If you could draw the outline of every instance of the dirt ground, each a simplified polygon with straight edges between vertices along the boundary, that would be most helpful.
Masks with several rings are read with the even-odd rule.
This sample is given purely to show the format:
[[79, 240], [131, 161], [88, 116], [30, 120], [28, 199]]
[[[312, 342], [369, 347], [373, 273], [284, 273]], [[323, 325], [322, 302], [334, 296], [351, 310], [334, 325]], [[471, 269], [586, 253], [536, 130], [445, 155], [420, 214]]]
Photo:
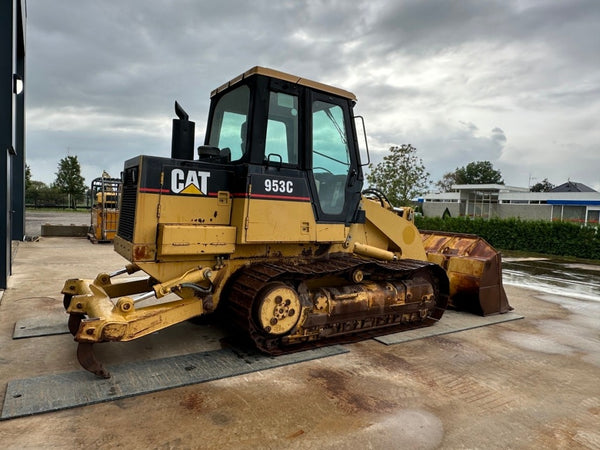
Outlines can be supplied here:
[[[1, 448], [151, 448], [264, 449], [417, 448], [425, 449], [496, 448], [536, 449], [541, 448], [600, 449], [600, 301], [582, 300], [507, 285], [508, 301], [525, 319], [389, 346], [371, 340], [349, 345], [346, 354], [215, 381], [95, 405], [0, 422]], [[12, 340], [12, 333], [16, 320], [59, 313], [63, 305], [59, 292], [65, 279], [73, 277], [94, 277], [98, 272], [115, 270], [126, 262], [107, 245], [94, 245], [82, 238], [43, 238], [37, 242], [20, 242], [8, 287], [0, 301], [0, 401], [4, 401], [5, 387], [9, 380], [79, 370], [71, 335]], [[113, 362], [199, 351], [187, 336], [188, 325], [127, 343], [104, 344], [99, 356]]]

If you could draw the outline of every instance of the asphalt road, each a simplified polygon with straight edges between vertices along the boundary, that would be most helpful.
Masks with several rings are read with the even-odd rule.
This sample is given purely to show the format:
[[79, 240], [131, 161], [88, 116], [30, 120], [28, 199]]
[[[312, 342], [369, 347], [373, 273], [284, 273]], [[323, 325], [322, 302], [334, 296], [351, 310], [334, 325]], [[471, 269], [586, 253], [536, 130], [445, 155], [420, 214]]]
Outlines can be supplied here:
[[63, 211], [59, 212], [55, 211], [39, 210], [32, 210], [28, 209], [26, 212], [26, 229], [25, 231], [27, 236], [40, 236], [42, 225], [46, 224], [59, 225], [90, 225], [91, 219], [90, 213], [87, 211], [79, 211], [75, 212], [69, 211]]

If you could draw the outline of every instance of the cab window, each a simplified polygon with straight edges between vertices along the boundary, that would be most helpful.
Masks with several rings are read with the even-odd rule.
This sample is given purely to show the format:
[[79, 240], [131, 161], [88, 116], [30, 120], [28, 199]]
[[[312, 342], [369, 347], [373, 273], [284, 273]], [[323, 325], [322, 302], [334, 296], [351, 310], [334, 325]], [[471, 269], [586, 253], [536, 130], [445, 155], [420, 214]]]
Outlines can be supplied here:
[[322, 101], [314, 101], [313, 106], [312, 129], [312, 169], [321, 210], [326, 214], [337, 215], [342, 213], [344, 209], [346, 180], [350, 169], [350, 157], [345, 126], [343, 110], [340, 106]]
[[289, 164], [298, 164], [298, 97], [280, 92], [270, 92], [269, 101], [269, 107], [266, 136], [265, 149], [265, 160], [271, 162]]
[[209, 145], [220, 149], [229, 148], [231, 153], [231, 160], [238, 160], [247, 152], [246, 142], [250, 92], [248, 86], [242, 85], [219, 99], [214, 111], [209, 141]]

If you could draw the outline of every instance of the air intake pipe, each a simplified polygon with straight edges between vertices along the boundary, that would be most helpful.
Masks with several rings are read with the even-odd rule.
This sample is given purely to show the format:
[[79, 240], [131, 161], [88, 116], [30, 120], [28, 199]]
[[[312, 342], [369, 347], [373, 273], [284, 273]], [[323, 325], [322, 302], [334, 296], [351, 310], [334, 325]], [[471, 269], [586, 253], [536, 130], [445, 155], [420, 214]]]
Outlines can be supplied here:
[[193, 160], [194, 158], [194, 138], [195, 122], [189, 120], [189, 116], [179, 104], [176, 100], [175, 105], [175, 112], [178, 118], [173, 120], [171, 157], [174, 159]]

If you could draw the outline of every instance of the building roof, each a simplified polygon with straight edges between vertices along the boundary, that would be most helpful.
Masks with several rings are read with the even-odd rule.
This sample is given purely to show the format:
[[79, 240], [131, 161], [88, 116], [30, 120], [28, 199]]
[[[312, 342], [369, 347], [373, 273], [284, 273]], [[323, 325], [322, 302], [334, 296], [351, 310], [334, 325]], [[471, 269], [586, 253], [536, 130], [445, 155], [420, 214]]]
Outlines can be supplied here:
[[598, 192], [586, 185], [576, 182], [568, 181], [552, 189], [550, 192]]
[[[528, 188], [524, 188], [494, 184], [468, 185], [452, 185], [453, 192], [435, 193], [429, 193], [422, 197], [425, 202], [454, 202], [467, 201], [467, 196], [485, 196], [490, 199], [496, 196], [499, 203], [528, 203], [560, 205], [574, 205], [587, 206], [597, 210], [600, 205], [600, 193], [580, 183], [568, 182], [549, 192], [530, 192]], [[557, 189], [570, 183], [572, 190], [557, 190]]]
[[529, 192], [529, 188], [524, 188], [512, 186], [508, 186], [503, 184], [455, 184], [450, 187], [454, 190], [459, 191], [481, 191], [504, 192]]

